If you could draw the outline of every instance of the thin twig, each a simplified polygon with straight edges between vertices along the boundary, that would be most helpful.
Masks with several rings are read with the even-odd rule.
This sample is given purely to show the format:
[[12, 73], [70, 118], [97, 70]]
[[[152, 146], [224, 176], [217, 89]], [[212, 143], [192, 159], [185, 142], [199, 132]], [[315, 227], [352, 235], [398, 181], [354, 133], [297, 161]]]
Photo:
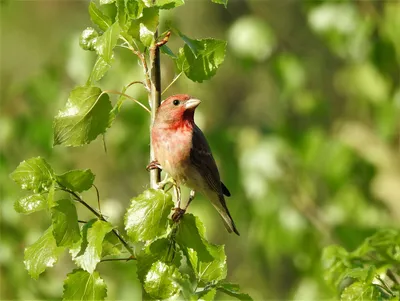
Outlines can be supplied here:
[[[96, 216], [101, 220], [107, 222], [103, 216], [94, 209], [81, 198], [78, 194], [73, 191], [68, 189], [68, 188], [63, 187], [62, 190], [69, 193], [73, 196], [74, 196], [76, 200], [86, 207], [88, 209]], [[132, 249], [127, 243], [119, 234], [115, 229], [112, 229], [112, 231], [121, 242], [124, 246], [134, 258], [134, 253]]]
[[130, 96], [124, 93], [112, 90], [106, 90], [101, 93], [103, 94], [107, 93], [121, 95], [133, 101], [139, 105], [143, 108], [150, 114], [151, 114], [151, 111], [143, 104], [137, 100]]
[[160, 41], [155, 44], [155, 47], [160, 47], [166, 44], [168, 41], [171, 34], [171, 31], [169, 31], [165, 34], [167, 35]]
[[176, 79], [180, 79], [178, 78], [182, 75], [183, 71], [181, 72], [176, 76], [175, 77], [172, 81], [164, 90], [161, 94], [162, 95], [178, 80]]
[[150, 89], [151, 88], [147, 87], [147, 85], [142, 81], [134, 81], [130, 83], [124, 88], [124, 92], [131, 86], [135, 84], [142, 84], [149, 93]]
[[78, 220], [79, 223], [83, 223], [86, 224], [88, 222], [83, 220]]
[[100, 196], [99, 191], [96, 185], [94, 184], [91, 185], [95, 188], [97, 197], [98, 207], [100, 213], [102, 216], [100, 201]]
[[132, 257], [124, 258], [114, 258], [102, 259], [100, 262], [118, 261], [125, 261], [136, 260], [136, 258], [135, 258], [131, 256]]

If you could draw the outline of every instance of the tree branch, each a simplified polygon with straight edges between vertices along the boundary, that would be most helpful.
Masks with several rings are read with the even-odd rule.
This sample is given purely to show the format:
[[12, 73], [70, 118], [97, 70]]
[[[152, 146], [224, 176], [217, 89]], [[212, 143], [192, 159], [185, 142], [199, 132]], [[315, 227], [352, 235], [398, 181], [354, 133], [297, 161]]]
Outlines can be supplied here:
[[[87, 203], [76, 193], [73, 191], [68, 189], [68, 188], [63, 187], [60, 189], [71, 194], [74, 198], [88, 209], [99, 219], [106, 222], [108, 221], [99, 213], [94, 209]], [[134, 251], [132, 249], [127, 243], [114, 228], [112, 231], [114, 234], [121, 242], [127, 250], [132, 255], [132, 259], [135, 259], [134, 255]]]
[[[149, 102], [151, 106], [151, 127], [155, 119], [157, 109], [160, 105], [161, 101], [161, 79], [160, 56], [160, 52], [159, 47], [156, 42], [150, 49], [151, 74], [150, 79], [150, 87]], [[157, 188], [157, 184], [161, 179], [161, 172], [159, 168], [150, 170], [150, 188]], [[152, 143], [150, 143], [150, 162], [156, 160]], [[156, 31], [154, 37], [155, 42], [158, 36], [158, 32]], [[151, 134], [150, 139], [151, 141]]]

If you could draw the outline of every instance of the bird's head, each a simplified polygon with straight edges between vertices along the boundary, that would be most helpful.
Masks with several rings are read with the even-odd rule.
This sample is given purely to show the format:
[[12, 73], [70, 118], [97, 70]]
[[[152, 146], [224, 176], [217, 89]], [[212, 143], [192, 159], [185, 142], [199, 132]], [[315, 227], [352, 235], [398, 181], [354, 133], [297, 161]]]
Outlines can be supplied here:
[[157, 111], [156, 119], [156, 123], [157, 123], [173, 127], [177, 127], [181, 125], [189, 123], [191, 125], [194, 121], [194, 111], [201, 101], [190, 96], [186, 94], [178, 94], [169, 97], [164, 100], [161, 104]]

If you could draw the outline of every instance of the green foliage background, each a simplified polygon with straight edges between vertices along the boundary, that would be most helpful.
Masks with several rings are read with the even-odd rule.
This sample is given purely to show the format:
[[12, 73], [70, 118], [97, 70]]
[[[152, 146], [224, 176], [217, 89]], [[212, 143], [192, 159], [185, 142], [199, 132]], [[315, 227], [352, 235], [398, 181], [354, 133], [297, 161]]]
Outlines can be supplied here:
[[[203, 221], [211, 242], [225, 244], [228, 261], [228, 280], [237, 283], [255, 299], [304, 300], [336, 299], [337, 293], [325, 273], [321, 259], [324, 247], [335, 243], [357, 256], [364, 256], [367, 248], [355, 250], [364, 240], [381, 228], [398, 228], [400, 213], [400, 158], [399, 154], [400, 80], [400, 6], [397, 2], [347, 1], [335, 2], [259, 1], [230, 1], [227, 9], [207, 1], [191, 1], [161, 16], [193, 38], [215, 37], [228, 41], [226, 59], [212, 80], [197, 85], [182, 77], [166, 94], [187, 93], [203, 100], [196, 114], [196, 121], [206, 133], [226, 184], [232, 192], [229, 207], [241, 233], [239, 238], [226, 233], [216, 212], [203, 198], [196, 199], [189, 209]], [[1, 224], [0, 281], [1, 299], [59, 299], [65, 276], [74, 266], [68, 255], [64, 255], [57, 266], [46, 271], [39, 281], [32, 280], [24, 268], [23, 259], [24, 249], [38, 239], [51, 220], [44, 212], [21, 216], [14, 211], [14, 201], [24, 195], [8, 176], [22, 160], [39, 155], [45, 157], [57, 171], [90, 168], [96, 175], [95, 184], [100, 188], [103, 211], [113, 224], [121, 223], [130, 199], [148, 187], [148, 174], [144, 168], [148, 162], [148, 115], [135, 105], [126, 103], [114, 125], [106, 134], [107, 154], [100, 138], [88, 146], [77, 148], [52, 147], [52, 118], [63, 106], [72, 88], [86, 81], [96, 56], [79, 48], [78, 40], [82, 29], [90, 25], [86, 2], [5, 2], [1, 4], [1, 103], [0, 136]], [[122, 263], [101, 263], [98, 269], [108, 285], [108, 299], [132, 300], [140, 298], [141, 291], [134, 262]], [[133, 78], [142, 76], [135, 57], [123, 49], [119, 49], [115, 64], [99, 86], [119, 90]], [[175, 77], [173, 63], [163, 59], [163, 87]], [[132, 88], [130, 94], [145, 101], [147, 96], [140, 88]], [[178, 40], [173, 37], [167, 46], [177, 52]], [[97, 196], [92, 192], [82, 194], [95, 205]], [[346, 252], [331, 248], [331, 253], [346, 259]], [[90, 215], [78, 206], [81, 219], [90, 219]]]

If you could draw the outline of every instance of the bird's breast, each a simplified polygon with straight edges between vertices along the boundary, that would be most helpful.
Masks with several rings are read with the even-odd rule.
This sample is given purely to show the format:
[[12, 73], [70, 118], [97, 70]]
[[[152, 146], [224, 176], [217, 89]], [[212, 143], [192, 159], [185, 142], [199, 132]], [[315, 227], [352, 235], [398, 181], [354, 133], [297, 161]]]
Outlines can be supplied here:
[[190, 163], [190, 151], [192, 143], [192, 137], [191, 132], [184, 130], [177, 129], [171, 130], [165, 128], [161, 129], [153, 128], [152, 133], [152, 142], [156, 158], [164, 170], [178, 182], [182, 184], [186, 183], [188, 170]]

